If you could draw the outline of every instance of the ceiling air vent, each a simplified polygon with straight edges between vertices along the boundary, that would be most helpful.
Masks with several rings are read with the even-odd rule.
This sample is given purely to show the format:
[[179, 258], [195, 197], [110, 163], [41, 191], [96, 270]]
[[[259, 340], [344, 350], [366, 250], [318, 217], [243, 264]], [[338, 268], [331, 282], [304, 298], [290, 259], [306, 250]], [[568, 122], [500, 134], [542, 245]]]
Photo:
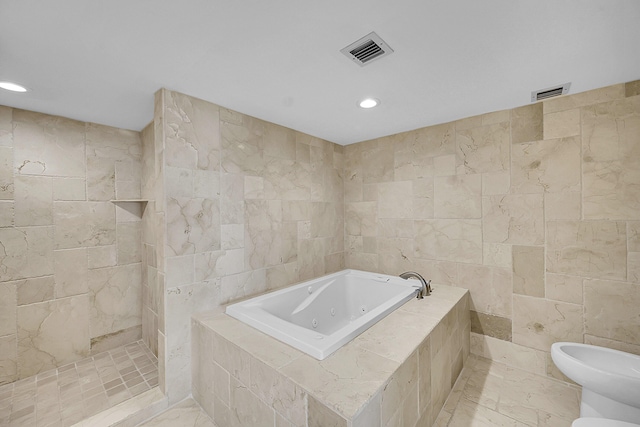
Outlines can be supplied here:
[[374, 32], [373, 32], [340, 50], [342, 53], [350, 59], [361, 66], [367, 65], [374, 60], [378, 59], [393, 53], [393, 49]]
[[568, 93], [571, 85], [570, 82], [559, 86], [553, 87], [531, 92], [531, 101], [534, 102], [544, 100], [553, 97], [563, 95]]

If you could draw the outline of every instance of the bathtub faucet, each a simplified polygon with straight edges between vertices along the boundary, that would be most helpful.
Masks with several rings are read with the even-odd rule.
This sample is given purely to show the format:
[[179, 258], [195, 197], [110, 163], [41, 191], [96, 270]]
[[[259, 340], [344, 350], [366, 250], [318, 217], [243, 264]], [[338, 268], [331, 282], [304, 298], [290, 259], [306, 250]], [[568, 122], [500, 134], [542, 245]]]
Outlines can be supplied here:
[[412, 277], [418, 279], [421, 283], [421, 287], [417, 293], [417, 299], [423, 299], [424, 296], [429, 296], [432, 290], [431, 287], [431, 280], [427, 281], [418, 273], [412, 271], [408, 271], [401, 274], [400, 273], [400, 277], [404, 279], [408, 279]]

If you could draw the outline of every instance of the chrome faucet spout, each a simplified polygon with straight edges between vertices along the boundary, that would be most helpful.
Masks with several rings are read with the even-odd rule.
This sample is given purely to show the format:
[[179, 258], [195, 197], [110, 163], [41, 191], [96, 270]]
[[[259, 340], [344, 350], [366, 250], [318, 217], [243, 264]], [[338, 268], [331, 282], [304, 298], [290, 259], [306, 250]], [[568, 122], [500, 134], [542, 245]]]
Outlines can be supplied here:
[[417, 292], [416, 299], [423, 299], [424, 296], [429, 296], [432, 291], [431, 286], [431, 280], [427, 281], [418, 273], [412, 271], [408, 271], [401, 274], [400, 273], [400, 277], [404, 279], [414, 278], [418, 279], [421, 283], [421, 288]]

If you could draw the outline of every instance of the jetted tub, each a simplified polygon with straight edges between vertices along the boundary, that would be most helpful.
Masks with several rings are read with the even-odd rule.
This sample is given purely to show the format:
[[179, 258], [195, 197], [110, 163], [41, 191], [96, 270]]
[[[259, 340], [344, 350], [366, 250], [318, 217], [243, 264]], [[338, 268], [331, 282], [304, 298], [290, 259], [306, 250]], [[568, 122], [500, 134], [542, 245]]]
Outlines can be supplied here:
[[345, 270], [338, 272], [228, 306], [225, 310], [227, 314], [321, 361], [415, 296], [421, 285], [417, 280], [406, 280], [396, 276], [391, 276], [355, 270]]

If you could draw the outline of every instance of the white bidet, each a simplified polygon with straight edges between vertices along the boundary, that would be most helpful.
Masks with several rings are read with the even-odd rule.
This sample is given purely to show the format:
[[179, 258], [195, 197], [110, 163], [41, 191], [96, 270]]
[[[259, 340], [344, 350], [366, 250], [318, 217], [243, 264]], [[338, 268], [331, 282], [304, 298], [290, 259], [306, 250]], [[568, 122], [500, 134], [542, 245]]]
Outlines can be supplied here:
[[580, 411], [580, 417], [588, 417], [605, 418], [636, 423], [640, 423], [640, 356], [598, 346], [566, 342], [553, 343], [551, 349], [551, 356], [557, 367], [568, 377], [583, 387]]

